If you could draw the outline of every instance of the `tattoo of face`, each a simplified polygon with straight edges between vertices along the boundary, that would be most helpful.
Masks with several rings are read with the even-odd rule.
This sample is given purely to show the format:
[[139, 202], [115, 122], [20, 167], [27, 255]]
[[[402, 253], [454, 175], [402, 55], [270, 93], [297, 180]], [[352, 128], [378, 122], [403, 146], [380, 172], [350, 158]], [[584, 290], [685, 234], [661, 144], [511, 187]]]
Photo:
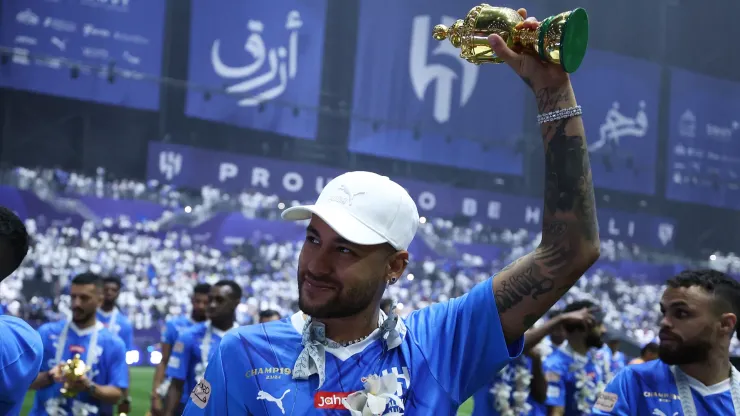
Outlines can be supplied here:
[[536, 301], [538, 297], [546, 294], [553, 290], [555, 283], [553, 279], [548, 277], [536, 278], [532, 266], [520, 273], [500, 283], [500, 287], [494, 293], [495, 301], [499, 313], [504, 313], [518, 304], [526, 297], [530, 297]]

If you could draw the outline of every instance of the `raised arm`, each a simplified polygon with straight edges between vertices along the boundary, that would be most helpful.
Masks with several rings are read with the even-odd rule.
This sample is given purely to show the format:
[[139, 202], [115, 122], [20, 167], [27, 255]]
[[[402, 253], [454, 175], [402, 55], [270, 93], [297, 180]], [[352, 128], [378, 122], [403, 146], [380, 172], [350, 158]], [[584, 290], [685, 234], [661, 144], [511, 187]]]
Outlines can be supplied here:
[[[545, 152], [545, 181], [542, 240], [536, 249], [503, 269], [493, 282], [494, 296], [505, 338], [509, 342], [516, 340], [542, 316], [582, 275], [599, 257], [599, 240], [592, 179], [583, 123], [580, 114], [542, 124], [541, 130]], [[495, 34], [489, 39], [495, 52], [511, 66], [533, 90], [536, 96], [539, 115], [563, 109], [574, 108], [577, 104], [568, 75], [557, 65], [544, 64], [535, 57], [514, 52]], [[539, 24], [535, 21], [528, 21], [523, 24], [534, 28]], [[519, 11], [526, 16], [526, 10]]]

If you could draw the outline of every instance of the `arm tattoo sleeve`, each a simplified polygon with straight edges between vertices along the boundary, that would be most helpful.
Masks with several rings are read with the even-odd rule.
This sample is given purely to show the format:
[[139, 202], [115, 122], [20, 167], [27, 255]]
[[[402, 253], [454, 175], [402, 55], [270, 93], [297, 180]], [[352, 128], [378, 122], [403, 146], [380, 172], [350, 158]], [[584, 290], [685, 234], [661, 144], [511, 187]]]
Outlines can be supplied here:
[[[593, 185], [584, 128], [580, 116], [544, 124], [541, 129], [545, 151], [545, 180], [542, 241], [537, 249], [504, 268], [494, 281], [494, 295], [507, 340], [512, 341], [518, 338], [562, 296], [598, 258], [599, 244]], [[570, 85], [561, 89], [542, 89], [536, 92], [539, 113], [575, 106], [576, 102]]]

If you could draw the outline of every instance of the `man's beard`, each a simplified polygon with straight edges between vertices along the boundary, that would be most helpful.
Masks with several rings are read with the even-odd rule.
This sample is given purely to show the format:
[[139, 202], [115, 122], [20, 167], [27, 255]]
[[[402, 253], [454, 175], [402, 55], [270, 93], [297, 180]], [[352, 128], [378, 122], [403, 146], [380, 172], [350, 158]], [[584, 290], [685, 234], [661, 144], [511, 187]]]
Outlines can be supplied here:
[[590, 333], [586, 336], [585, 343], [588, 348], [601, 348], [604, 344], [602, 339], [601, 336], [593, 333]]
[[73, 315], [73, 321], [76, 325], [80, 325], [88, 323], [95, 315], [95, 311], [87, 313], [86, 313], [82, 311], [78, 311], [76, 315]]
[[331, 319], [344, 318], [356, 315], [366, 309], [373, 301], [376, 292], [378, 288], [376, 282], [371, 280], [359, 283], [355, 286], [351, 287], [346, 286], [337, 290], [334, 296], [326, 301], [322, 304], [310, 304], [304, 297], [302, 292], [303, 286], [307, 283], [299, 278], [299, 308], [306, 314], [314, 318], [325, 319]]
[[712, 348], [712, 343], [702, 338], [693, 341], [673, 341], [672, 345], [667, 345], [662, 342], [659, 346], [659, 356], [660, 360], [669, 365], [678, 365], [689, 364], [706, 361]]

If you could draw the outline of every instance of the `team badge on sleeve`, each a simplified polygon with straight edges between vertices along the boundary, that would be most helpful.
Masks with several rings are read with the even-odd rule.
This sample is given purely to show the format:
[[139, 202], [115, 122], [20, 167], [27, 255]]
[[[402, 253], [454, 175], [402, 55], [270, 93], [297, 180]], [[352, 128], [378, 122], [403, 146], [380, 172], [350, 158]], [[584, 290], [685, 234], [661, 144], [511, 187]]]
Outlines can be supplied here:
[[195, 387], [191, 393], [190, 398], [191, 400], [198, 408], [203, 409], [206, 407], [212, 391], [210, 383], [206, 379], [202, 379]]
[[184, 345], [183, 343], [178, 341], [174, 345], [172, 351], [176, 353], [182, 353], [184, 350]]
[[601, 392], [594, 406], [597, 409], [605, 412], [609, 412], [613, 410], [615, 406], [618, 399], [618, 395], [610, 392]]

